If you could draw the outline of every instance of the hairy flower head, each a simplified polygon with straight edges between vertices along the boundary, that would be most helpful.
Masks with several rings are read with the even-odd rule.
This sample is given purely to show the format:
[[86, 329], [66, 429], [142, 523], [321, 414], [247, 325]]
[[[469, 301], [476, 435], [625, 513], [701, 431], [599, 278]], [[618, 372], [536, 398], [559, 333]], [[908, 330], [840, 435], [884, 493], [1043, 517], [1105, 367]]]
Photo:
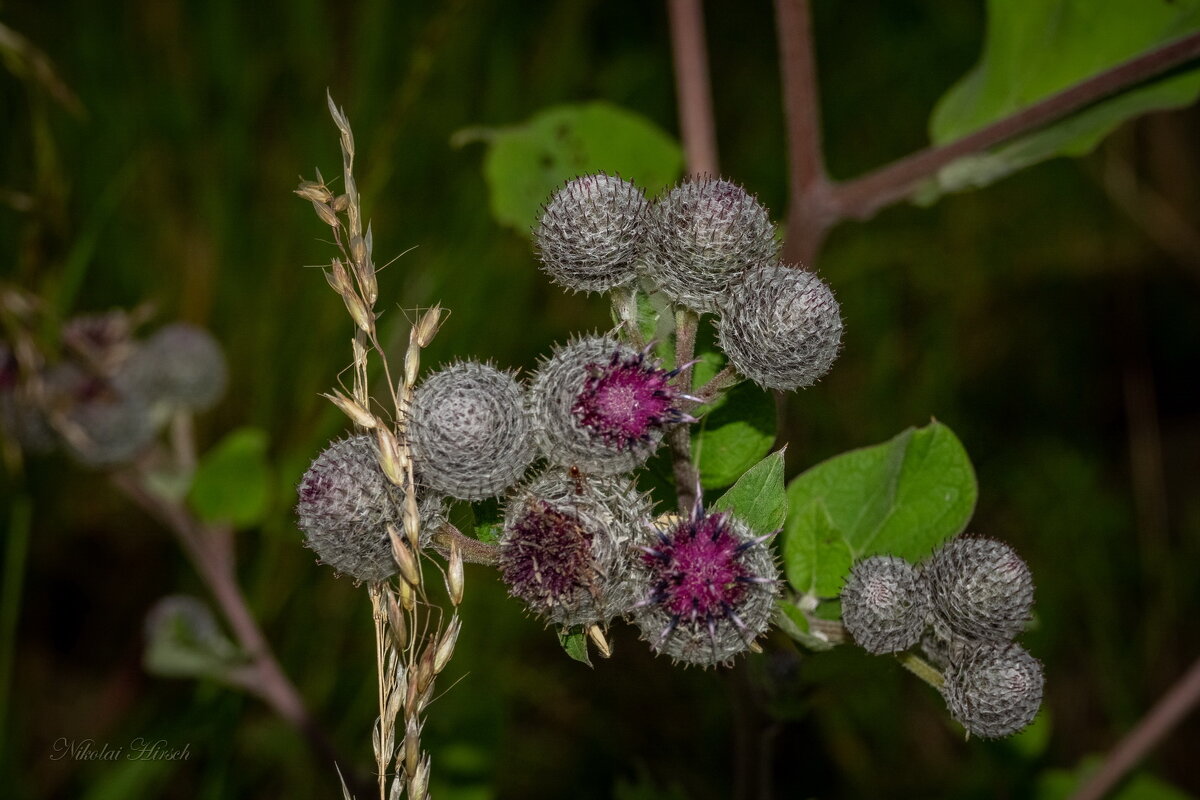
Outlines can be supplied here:
[[766, 209], [741, 187], [728, 181], [708, 177], [683, 181], [657, 200], [650, 208], [642, 250], [644, 270], [654, 283], [671, 299], [698, 312], [714, 312], [728, 285], [753, 265], [774, 258], [778, 252], [775, 231]]
[[771, 536], [757, 537], [746, 524], [728, 512], [708, 514], [702, 511], [666, 529], [643, 535], [640, 555], [635, 556], [632, 583], [642, 595], [631, 610], [636, 624], [653, 649], [685, 663], [706, 666], [725, 663], [744, 650], [769, 627], [778, 583], [778, 568], [766, 542]]
[[722, 303], [717, 329], [719, 345], [736, 370], [763, 387], [784, 390], [793, 390], [811, 385], [827, 373], [837, 356], [842, 336], [840, 309], [828, 286], [810, 272], [774, 263], [757, 265], [732, 285]]
[[618, 177], [598, 173], [578, 177], [569, 181], [551, 197], [534, 232], [534, 244], [543, 268], [553, 281], [567, 289], [603, 292], [632, 281], [636, 276], [635, 264], [647, 203], [641, 191], [631, 183]]
[[534, 458], [535, 453], [523, 388], [511, 374], [477, 362], [462, 362], [445, 368], [425, 378], [415, 392], [408, 420], [407, 433], [411, 445], [419, 480], [434, 490], [460, 499], [477, 500], [497, 495], [518, 481]]

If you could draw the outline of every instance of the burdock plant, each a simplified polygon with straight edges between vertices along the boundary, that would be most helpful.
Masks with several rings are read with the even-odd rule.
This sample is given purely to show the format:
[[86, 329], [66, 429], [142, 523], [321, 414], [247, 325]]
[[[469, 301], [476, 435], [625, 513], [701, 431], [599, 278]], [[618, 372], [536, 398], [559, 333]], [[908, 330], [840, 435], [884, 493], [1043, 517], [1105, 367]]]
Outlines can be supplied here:
[[[378, 292], [369, 226], [365, 229], [353, 178], [354, 144], [347, 118], [329, 103], [341, 136], [344, 193], [336, 195], [320, 177], [297, 189], [329, 227], [340, 250], [324, 273], [355, 323], [351, 390], [328, 394], [357, 430], [319, 454], [298, 488], [298, 524], [324, 563], [366, 585], [374, 608], [380, 711], [373, 737], [381, 798], [426, 798], [432, 761], [420, 740], [437, 678], [451, 658], [459, 632], [465, 560], [494, 566], [513, 600], [554, 630], [569, 654], [587, 662], [589, 642], [602, 657], [611, 654], [609, 627], [624, 619], [635, 626], [650, 649], [680, 666], [727, 667], [765, 647], [774, 623], [805, 646], [817, 649], [851, 638], [871, 653], [892, 655], [944, 693], [953, 717], [979, 736], [1001, 736], [1026, 726], [1041, 702], [1039, 665], [1009, 641], [1027, 620], [1032, 589], [1024, 563], [997, 541], [971, 538], [952, 541], [921, 566], [887, 550], [889, 541], [913, 548], [903, 536], [855, 539], [838, 525], [883, 524], [874, 503], [895, 493], [878, 467], [856, 466], [830, 485], [859, 499], [844, 523], [836, 497], [789, 509], [789, 496], [804, 499], [804, 475], [784, 494], [782, 452], [769, 453], [771, 442], [719, 484], [695, 453], [717, 408], [733, 408], [766, 391], [808, 388], [828, 373], [842, 345], [842, 313], [830, 287], [811, 271], [779, 261], [779, 241], [768, 210], [737, 184], [718, 178], [687, 178], [652, 201], [618, 176], [591, 172], [568, 181], [550, 195], [534, 228], [534, 251], [547, 275], [566, 290], [608, 293], [616, 325], [608, 331], [573, 336], [546, 355], [529, 373], [466, 359], [421, 376], [420, 357], [441, 323], [440, 305], [417, 315], [402, 368], [392, 370], [376, 330]], [[498, 498], [500, 519], [492, 526], [460, 530], [443, 510], [452, 499], [483, 515], [488, 498]], [[797, 572], [811, 552], [830, 564], [852, 553], [859, 563], [818, 581]], [[674, 508], [659, 507], [639, 485], [655, 471], [672, 473]], [[425, 580], [427, 564], [443, 575], [450, 613], [435, 604]], [[369, 360], [378, 359], [387, 390], [381, 402], [368, 395]], [[913, 540], [939, 543], [956, 533], [940, 518]], [[706, 483], [727, 490], [707, 505], [700, 498]], [[779, 539], [789, 564], [786, 582], [779, 567]], [[700, 326], [705, 317], [714, 325], [708, 346]], [[1020, 698], [1004, 694], [1019, 677]], [[857, 485], [879, 475], [884, 487]], [[904, 464], [903, 451], [880, 462]]]

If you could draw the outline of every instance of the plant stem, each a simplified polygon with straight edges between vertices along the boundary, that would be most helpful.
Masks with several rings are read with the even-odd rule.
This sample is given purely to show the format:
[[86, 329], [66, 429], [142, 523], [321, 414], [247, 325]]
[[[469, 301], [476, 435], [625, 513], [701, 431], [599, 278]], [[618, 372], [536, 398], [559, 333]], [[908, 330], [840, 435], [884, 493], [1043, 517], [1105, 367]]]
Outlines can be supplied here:
[[[112, 474], [112, 482], [126, 495], [151, 516], [163, 523], [174, 535], [221, 610], [241, 648], [251, 660], [253, 672], [246, 685], [280, 716], [302, 734], [322, 761], [345, 764], [308, 712], [299, 693], [280, 665], [249, 607], [236, 579], [232, 530], [225, 526], [204, 525], [181, 506], [146, 488], [143, 473], [130, 470]], [[361, 795], [363, 783], [353, 773], [346, 783]]]
[[940, 691], [945, 682], [942, 674], [933, 666], [916, 654], [908, 652], [895, 655], [898, 662], [906, 669], [934, 688]]
[[819, 251], [826, 231], [834, 222], [830, 200], [831, 187], [823, 164], [819, 94], [817, 82], [809, 0], [776, 0], [775, 4], [789, 157], [789, 206], [783, 257], [786, 262], [812, 263]]
[[1184, 674], [1110, 753], [1100, 767], [1074, 796], [1071, 800], [1097, 800], [1107, 794], [1127, 772], [1137, 765], [1200, 701], [1200, 658], [1198, 658]]
[[680, 119], [680, 130], [685, 152], [687, 170], [691, 174], [718, 174], [717, 148], [701, 0], [668, 0], [667, 4]]
[[[699, 475], [691, 457], [691, 433], [689, 424], [679, 424], [670, 430], [666, 438], [672, 454], [673, 473], [680, 512], [686, 516], [691, 514], [699, 499]], [[678, 381], [685, 391], [690, 392], [695, 371], [692, 366], [682, 367], [693, 359], [695, 348], [695, 339], [700, 317], [689, 309], [679, 308], [675, 314], [675, 369], [681, 369]]]
[[981, 151], [1055, 121], [1107, 97], [1200, 57], [1200, 32], [1171, 42], [1092, 76], [951, 143], [922, 150], [866, 175], [835, 187], [832, 199], [836, 218], [868, 219], [880, 209], [908, 197], [923, 180], [934, 175], [943, 167], [964, 156]]

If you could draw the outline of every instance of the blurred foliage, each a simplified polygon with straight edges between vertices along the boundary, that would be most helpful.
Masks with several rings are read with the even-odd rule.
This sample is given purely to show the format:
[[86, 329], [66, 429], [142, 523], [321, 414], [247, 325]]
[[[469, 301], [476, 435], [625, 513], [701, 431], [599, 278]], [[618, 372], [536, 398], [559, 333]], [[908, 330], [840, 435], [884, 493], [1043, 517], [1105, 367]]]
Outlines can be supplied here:
[[[1200, 3], [1195, 0], [1146, 3], [1139, 0], [1109, 0], [1101, 5], [1084, 0], [989, 0], [987, 34], [980, 63], [947, 92], [935, 108], [930, 124], [931, 140], [938, 145], [953, 141], [1101, 71], [1200, 29]], [[1057, 155], [1085, 155], [1123, 121], [1152, 110], [1187, 106], [1200, 94], [1200, 70], [1177, 71], [1099, 102], [1075, 115], [985, 153], [966, 156], [943, 168], [920, 193], [921, 202], [931, 202], [938, 194], [988, 185], [1016, 171]]]
[[[564, 657], [553, 633], [524, 617], [489, 570], [468, 568], [463, 632], [423, 738], [433, 755], [437, 798], [729, 797], [756, 780], [783, 797], [1032, 797], [1044, 772], [1109, 748], [1197, 654], [1200, 546], [1200, 359], [1199, 118], [1192, 109], [1127, 125], [1091, 158], [1053, 161], [927, 209], [900, 207], [834, 232], [817, 267], [837, 292], [847, 326], [842, 358], [819, 386], [786, 398], [779, 431], [790, 476], [846, 449], [881, 441], [934, 415], [955, 431], [975, 463], [981, 492], [970, 530], [1010, 541], [1032, 564], [1040, 625], [1025, 642], [1046, 663], [1050, 744], [1032, 752], [1015, 742], [961, 742], [938, 696], [889, 661], [846, 648], [805, 656], [782, 634], [732, 672], [681, 671], [651, 657], [628, 628], [614, 630], [614, 657], [589, 669]], [[539, 275], [526, 238], [493, 220], [481, 146], [452, 148], [452, 135], [469, 128], [513, 129], [551, 105], [604, 102], [676, 131], [671, 62], [663, 8], [630, 1], [431, 4], [135, 0], [118, 6], [67, 0], [4, 4], [3, 24], [43, 50], [81, 110], [24, 73], [0, 75], [0, 227], [4, 279], [38, 291], [63, 314], [154, 301], [163, 320], [186, 319], [213, 329], [231, 356], [231, 389], [223, 404], [197, 422], [205, 449], [241, 425], [266, 432], [274, 502], [260, 524], [239, 534], [240, 579], [282, 662], [352, 769], [368, 770], [376, 694], [370, 612], [365, 593], [312, 562], [289, 511], [298, 476], [346, 422], [321, 397], [349, 361], [350, 320], [314, 268], [332, 253], [309, 208], [290, 194], [298, 173], [337, 175], [337, 139], [323, 107], [326, 86], [353, 120], [378, 262], [398, 256], [380, 275], [381, 296], [396, 306], [382, 333], [400, 357], [410, 309], [440, 300], [453, 312], [424, 360], [427, 366], [469, 355], [527, 368], [570, 332], [608, 326], [608, 310], [595, 298], [560, 293]], [[144, 673], [142, 619], [163, 595], [204, 593], [168, 536], [93, 475], [53, 458], [4, 474], [3, 508], [33, 508], [19, 626], [2, 648], [16, 654], [1, 779], [7, 798], [337, 798], [337, 774], [259, 702], [213, 681], [167, 680]], [[922, 146], [934, 103], [978, 61], [986, 30], [983, 3], [817, 2], [815, 22], [827, 156], [832, 174], [847, 178]], [[706, 2], [722, 167], [784, 218], [786, 168], [771, 4]], [[58, 738], [123, 744], [137, 737], [191, 746], [188, 761], [93, 762], [51, 758]], [[1193, 716], [1158, 752], [1149, 767], [1183, 790], [1200, 793], [1194, 761], [1200, 725]], [[1139, 220], [1124, 216], [1116, 168], [1137, 176]]]

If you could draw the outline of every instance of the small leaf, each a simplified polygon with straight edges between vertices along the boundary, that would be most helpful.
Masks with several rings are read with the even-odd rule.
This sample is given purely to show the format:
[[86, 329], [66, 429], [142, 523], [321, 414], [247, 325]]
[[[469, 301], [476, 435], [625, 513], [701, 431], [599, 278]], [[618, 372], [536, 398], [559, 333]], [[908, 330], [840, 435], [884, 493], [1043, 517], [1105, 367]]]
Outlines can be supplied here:
[[583, 629], [579, 626], [568, 629], [561, 629], [558, 633], [559, 642], [568, 656], [573, 659], [591, 667], [587, 636]]
[[[1200, 0], [1154, 3], [1132, 0], [989, 0], [987, 29], [980, 62], [941, 98], [929, 124], [934, 145], [956, 140], [1089, 77], [1168, 42], [1200, 29]], [[1124, 120], [1154, 110], [1191, 104], [1200, 92], [1200, 70], [1192, 69], [1151, 81], [1105, 99], [1061, 121], [986, 153], [969, 156], [949, 164], [917, 194], [917, 202], [928, 203], [945, 193], [986, 185], [1026, 166], [1058, 155], [1079, 156], [1087, 153]]]
[[205, 678], [229, 682], [235, 669], [245, 663], [245, 656], [221, 631], [212, 613], [206, 604], [197, 598], [184, 595], [175, 595], [161, 598], [147, 615], [146, 624], [147, 647], [142, 660], [147, 672], [166, 677]]
[[784, 487], [784, 454], [781, 450], [768, 456], [744, 473], [728, 491], [710, 505], [712, 510], [730, 511], [761, 535], [772, 533], [780, 529], [786, 519], [788, 502]]
[[653, 123], [634, 113], [603, 102], [561, 106], [542, 111], [520, 126], [472, 131], [472, 138], [485, 142], [488, 148], [483, 170], [489, 186], [492, 213], [499, 222], [527, 234], [540, 217], [541, 205], [567, 180], [584, 174], [602, 171], [632, 180], [651, 195], [680, 176], [683, 155], [677, 143]]
[[774, 400], [771, 394], [747, 381], [732, 388], [715, 402], [700, 409], [703, 416], [692, 438], [693, 454], [700, 472], [702, 486], [707, 489], [729, 486], [751, 467], [764, 458], [774, 443], [776, 436], [776, 420]]
[[963, 531], [972, 514], [978, 493], [973, 469], [961, 443], [947, 427], [935, 421], [923, 429], [908, 429], [884, 444], [845, 453], [823, 462], [794, 479], [787, 489], [789, 512], [782, 542], [787, 579], [797, 591], [824, 597], [836, 596], [852, 562], [874, 553], [888, 553], [915, 562], [929, 554], [936, 546]]
[[266, 459], [267, 437], [265, 431], [255, 428], [242, 428], [232, 432], [203, 456], [196, 470], [188, 500], [192, 508], [203, 521], [210, 523], [228, 523], [238, 528], [251, 527], [261, 521], [268, 510], [272, 483], [271, 471]]
[[833, 649], [834, 644], [828, 640], [812, 633], [807, 619], [801, 609], [786, 601], [779, 601], [775, 618], [776, 626], [785, 633], [808, 649], [814, 652], [823, 652]]

